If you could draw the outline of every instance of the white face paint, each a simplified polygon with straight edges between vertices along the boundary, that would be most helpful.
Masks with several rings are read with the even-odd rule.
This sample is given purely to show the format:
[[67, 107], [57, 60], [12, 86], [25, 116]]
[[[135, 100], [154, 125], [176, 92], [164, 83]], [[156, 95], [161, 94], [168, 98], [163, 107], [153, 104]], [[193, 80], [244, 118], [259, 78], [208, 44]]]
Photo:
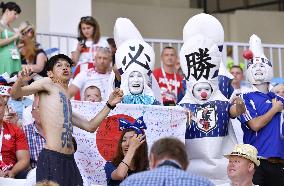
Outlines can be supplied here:
[[209, 83], [203, 82], [199, 83], [196, 83], [198, 84], [194, 85], [193, 89], [192, 93], [193, 91], [193, 96], [197, 99], [201, 101], [205, 101], [206, 100], [210, 98], [208, 97], [210, 97], [212, 93], [212, 89]]
[[129, 74], [128, 85], [130, 93], [135, 95], [137, 94], [141, 94], [143, 92], [144, 86], [144, 79], [142, 73], [141, 73], [137, 71], [133, 71]]
[[256, 63], [254, 64], [253, 64], [251, 68], [252, 78], [256, 81], [263, 81], [265, 80], [266, 72], [267, 72], [264, 64], [262, 63]]

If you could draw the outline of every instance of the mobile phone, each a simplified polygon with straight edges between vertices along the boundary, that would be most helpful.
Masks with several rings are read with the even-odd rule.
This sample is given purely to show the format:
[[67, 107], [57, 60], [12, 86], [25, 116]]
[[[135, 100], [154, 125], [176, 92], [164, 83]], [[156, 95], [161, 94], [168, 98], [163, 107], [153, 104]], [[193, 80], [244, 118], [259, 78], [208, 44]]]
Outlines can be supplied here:
[[83, 38], [79, 37], [77, 39], [84, 49], [85, 48], [86, 48], [85, 40]]

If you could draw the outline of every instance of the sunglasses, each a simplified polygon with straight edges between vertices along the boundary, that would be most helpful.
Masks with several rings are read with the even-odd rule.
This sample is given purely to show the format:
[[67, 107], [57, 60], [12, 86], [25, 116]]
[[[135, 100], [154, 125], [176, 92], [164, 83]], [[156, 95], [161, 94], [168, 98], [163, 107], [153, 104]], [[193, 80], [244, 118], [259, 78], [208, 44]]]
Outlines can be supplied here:
[[21, 34], [25, 36], [26, 35], [29, 33], [35, 34], [34, 33], [33, 28], [29, 28], [28, 30], [24, 31], [21, 32]]
[[93, 17], [91, 16], [83, 16], [85, 17], [81, 17], [81, 21], [89, 21], [93, 20]]

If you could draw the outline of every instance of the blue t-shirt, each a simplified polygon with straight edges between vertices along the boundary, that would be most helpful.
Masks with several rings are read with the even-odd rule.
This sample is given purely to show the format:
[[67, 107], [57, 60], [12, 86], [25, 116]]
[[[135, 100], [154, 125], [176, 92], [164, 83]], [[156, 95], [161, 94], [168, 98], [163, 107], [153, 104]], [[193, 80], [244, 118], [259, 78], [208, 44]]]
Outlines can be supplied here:
[[[113, 180], [111, 179], [111, 175], [114, 170], [116, 170], [117, 166], [116, 168], [115, 165], [111, 162], [109, 161], [105, 163], [104, 169], [106, 174], [107, 184], [109, 186], [117, 186], [124, 180]], [[136, 172], [129, 170], [128, 171], [128, 176]]]
[[246, 112], [240, 116], [238, 118], [242, 124], [242, 128], [244, 133], [243, 139], [244, 143], [253, 145], [257, 148], [259, 156], [267, 158], [272, 157], [278, 157], [284, 159], [284, 140], [280, 136], [281, 112], [275, 114], [271, 121], [257, 132], [250, 129], [247, 122], [253, 119], [263, 115], [269, 111], [272, 107], [272, 99], [276, 98], [284, 103], [284, 99], [278, 96], [271, 92], [265, 94], [261, 92], [255, 91], [256, 92], [251, 92], [240, 95], [243, 99], [246, 106]]
[[190, 104], [188, 103], [180, 104], [180, 106], [188, 108], [194, 113], [195, 118], [197, 118], [199, 122], [196, 122], [192, 120], [190, 126], [187, 128], [185, 136], [186, 139], [193, 139], [197, 138], [210, 137], [227, 136], [228, 134], [228, 125], [230, 117], [229, 112], [230, 103], [227, 101], [223, 101], [218, 100], [214, 101], [211, 101], [207, 103], [203, 104]]
[[31, 105], [32, 105], [33, 101], [30, 99], [26, 97], [25, 97], [21, 100], [16, 100], [9, 98], [8, 103], [9, 106], [18, 114], [19, 120], [22, 120], [23, 114], [24, 107], [25, 108]]

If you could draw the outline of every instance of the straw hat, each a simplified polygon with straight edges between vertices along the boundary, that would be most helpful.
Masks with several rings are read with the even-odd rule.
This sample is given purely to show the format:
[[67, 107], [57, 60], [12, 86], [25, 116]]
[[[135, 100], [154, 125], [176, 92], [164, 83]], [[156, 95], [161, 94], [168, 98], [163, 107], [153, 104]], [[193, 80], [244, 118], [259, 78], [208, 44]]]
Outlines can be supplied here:
[[227, 159], [228, 158], [231, 156], [239, 156], [247, 159], [251, 161], [257, 165], [258, 166], [260, 165], [260, 161], [257, 158], [258, 151], [257, 150], [254, 146], [247, 144], [237, 144], [234, 148], [232, 152], [230, 154], [224, 155]]

